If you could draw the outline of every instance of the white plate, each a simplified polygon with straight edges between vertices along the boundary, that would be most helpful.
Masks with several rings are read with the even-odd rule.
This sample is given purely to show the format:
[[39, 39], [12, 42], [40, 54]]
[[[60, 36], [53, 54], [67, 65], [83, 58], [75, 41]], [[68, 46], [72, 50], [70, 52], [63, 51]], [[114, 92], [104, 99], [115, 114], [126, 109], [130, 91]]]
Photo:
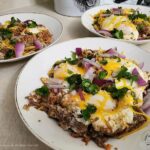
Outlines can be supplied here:
[[[134, 58], [140, 62], [144, 61], [145, 65], [145, 69], [150, 71], [150, 55], [134, 45], [125, 43], [125, 42], [116, 41], [108, 39], [96, 38], [85, 38], [81, 39], [78, 39], [65, 42], [58, 44], [48, 48], [44, 51], [32, 58], [26, 65], [20, 74], [17, 81], [16, 86], [15, 93], [16, 105], [21, 118], [29, 130], [40, 140], [49, 146], [56, 150], [101, 150], [94, 142], [90, 142], [87, 146], [79, 138], [75, 138], [71, 137], [68, 133], [58, 126], [56, 122], [52, 119], [48, 118], [47, 113], [32, 108], [28, 111], [24, 110], [23, 107], [27, 102], [26, 96], [32, 91], [42, 85], [40, 81], [40, 77], [46, 76], [49, 70], [55, 61], [62, 59], [65, 57], [69, 57], [71, 53], [76, 47], [96, 49], [100, 48], [107, 49], [116, 46], [120, 52], [124, 51], [126, 55], [130, 58]], [[108, 143], [110, 143], [121, 150], [146, 150], [146, 146], [145, 139], [147, 133], [148, 135], [148, 126], [146, 128], [127, 137], [123, 139], [117, 139], [109, 140]], [[42, 120], [39, 123], [38, 120]]]
[[0, 60], [0, 63], [11, 62], [20, 60], [33, 55], [38, 53], [42, 51], [47, 48], [47, 47], [52, 45], [59, 40], [60, 37], [62, 33], [63, 27], [60, 21], [58, 20], [57, 19], [45, 14], [35, 13], [12, 13], [14, 14], [9, 14], [0, 16], [0, 23], [4, 23], [6, 21], [11, 19], [11, 17], [19, 18], [22, 21], [29, 20], [33, 20], [37, 22], [39, 24], [41, 24], [45, 26], [50, 32], [51, 34], [52, 32], [53, 37], [52, 37], [53, 39], [51, 44], [50, 44], [46, 47], [38, 51], [23, 57], [15, 58], [4, 60]]
[[[103, 34], [99, 34], [98, 32], [96, 32], [92, 25], [93, 21], [93, 16], [98, 13], [101, 9], [108, 9], [120, 7], [127, 8], [139, 9], [140, 11], [141, 12], [148, 15], [149, 17], [150, 15], [150, 7], [141, 6], [137, 5], [121, 5], [113, 4], [111, 5], [106, 5], [95, 7], [87, 11], [83, 14], [81, 18], [81, 23], [82, 21], [83, 26], [91, 32], [99, 36], [104, 37], [106, 38], [106, 37], [102, 35]], [[142, 40], [126, 40], [113, 38], [113, 39], [123, 41], [129, 42], [135, 44], [142, 44], [150, 42], [150, 39]], [[108, 38], [109, 38], [108, 36], [107, 39]]]

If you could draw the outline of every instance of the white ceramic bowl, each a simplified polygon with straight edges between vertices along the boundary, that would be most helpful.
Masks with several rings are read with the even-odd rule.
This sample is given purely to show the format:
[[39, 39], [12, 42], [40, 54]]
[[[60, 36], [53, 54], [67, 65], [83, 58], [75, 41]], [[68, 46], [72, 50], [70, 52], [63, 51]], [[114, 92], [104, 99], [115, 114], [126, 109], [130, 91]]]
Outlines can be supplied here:
[[[50, 47], [46, 50], [35, 56], [29, 61], [23, 69], [19, 76], [16, 84], [15, 93], [16, 105], [20, 116], [23, 121], [29, 130], [40, 140], [46, 144], [50, 147], [56, 150], [101, 150], [95, 143], [91, 141], [87, 146], [82, 142], [80, 138], [73, 138], [65, 131], [60, 127], [57, 124], [54, 120], [49, 118], [46, 113], [35, 109], [31, 108], [27, 111], [22, 107], [28, 102], [25, 98], [29, 93], [42, 85], [40, 78], [43, 76], [47, 76], [48, 71], [52, 66], [55, 61], [62, 59], [65, 57], [69, 57], [71, 53], [76, 47], [96, 49], [100, 48], [107, 49], [117, 46], [119, 52], [124, 51], [127, 57], [134, 59], [140, 62], [144, 62], [145, 64], [144, 69], [150, 71], [150, 65], [149, 67], [150, 59], [149, 61], [150, 55], [136, 46], [134, 45], [123, 42], [111, 40], [112, 39], [92, 38], [84, 38], [82, 39], [78, 39], [65, 42]], [[140, 131], [133, 134], [122, 139], [116, 139], [110, 140], [107, 142], [116, 147], [120, 150], [148, 150], [146, 143], [145, 138], [150, 132], [150, 126]], [[37, 120], [41, 120], [40, 122]]]
[[0, 60], [0, 63], [11, 62], [20, 60], [28, 57], [38, 53], [42, 51], [47, 48], [47, 47], [52, 45], [59, 40], [60, 37], [62, 33], [63, 29], [63, 27], [60, 21], [58, 20], [57, 19], [45, 14], [35, 13], [12, 13], [14, 14], [9, 14], [0, 16], [0, 22], [2, 23], [6, 21], [11, 19], [11, 17], [19, 18], [22, 21], [29, 20], [33, 20], [37, 22], [39, 24], [41, 24], [48, 28], [48, 30], [52, 33], [53, 37], [52, 37], [53, 39], [51, 44], [50, 44], [46, 47], [38, 51], [33, 53], [26, 56], [24, 56], [16, 58], [8, 59], [4, 60]]
[[[99, 36], [106, 38], [106, 37], [101, 34], [100, 34], [97, 32], [95, 30], [92, 25], [93, 21], [93, 16], [99, 12], [100, 10], [105, 9], [118, 8], [116, 7], [128, 8], [139, 9], [140, 11], [141, 12], [148, 15], [149, 17], [150, 15], [150, 7], [141, 6], [137, 5], [124, 5], [126, 4], [122, 5], [113, 4], [111, 5], [106, 5], [95, 7], [87, 11], [82, 15], [81, 20], [82, 23], [85, 28], [91, 32]], [[129, 42], [135, 44], [139, 45], [137, 44], [142, 44], [150, 42], [150, 39], [142, 40], [127, 40], [112, 38], [115, 40], [116, 40]], [[108, 36], [107, 38], [109, 38]]]

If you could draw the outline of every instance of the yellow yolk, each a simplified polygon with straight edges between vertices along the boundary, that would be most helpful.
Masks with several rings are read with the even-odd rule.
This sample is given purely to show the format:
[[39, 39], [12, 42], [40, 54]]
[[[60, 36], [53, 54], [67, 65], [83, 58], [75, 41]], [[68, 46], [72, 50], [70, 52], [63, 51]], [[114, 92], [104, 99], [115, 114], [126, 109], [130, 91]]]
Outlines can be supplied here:
[[61, 63], [58, 68], [54, 71], [54, 78], [63, 79], [64, 79], [69, 76], [70, 76], [70, 72], [73, 72], [75, 74], [81, 74], [81, 75], [85, 74], [85, 69], [77, 66], [78, 65], [71, 65], [67, 63]]
[[106, 78], [110, 78], [111, 77], [113, 72], [117, 72], [119, 69], [120, 71], [121, 63], [117, 62], [117, 59], [108, 59], [107, 58], [108, 62], [107, 64], [103, 66], [104, 70], [106, 70], [108, 74], [107, 74]]

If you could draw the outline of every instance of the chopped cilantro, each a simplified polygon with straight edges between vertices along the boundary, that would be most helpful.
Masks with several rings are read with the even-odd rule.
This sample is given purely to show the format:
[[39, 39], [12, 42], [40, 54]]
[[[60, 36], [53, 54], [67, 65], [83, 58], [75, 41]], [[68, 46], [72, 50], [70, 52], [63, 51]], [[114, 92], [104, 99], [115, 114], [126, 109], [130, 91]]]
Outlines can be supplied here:
[[40, 95], [41, 96], [48, 96], [49, 92], [49, 90], [47, 86], [42, 86], [42, 87], [35, 90], [36, 94]]
[[9, 40], [12, 36], [12, 32], [8, 29], [1, 28], [0, 31], [0, 36], [4, 39], [9, 38]]
[[100, 64], [105, 65], [109, 62], [105, 59], [104, 59], [100, 61]]
[[87, 109], [82, 110], [81, 113], [83, 117], [86, 121], [90, 118], [91, 114], [95, 113], [96, 111], [96, 107], [94, 105], [90, 104], [88, 104], [86, 108]]
[[17, 39], [10, 39], [10, 44], [15, 45], [17, 43]]
[[133, 75], [129, 72], [127, 72], [128, 69], [124, 66], [122, 66], [120, 72], [116, 75], [118, 76], [116, 76], [119, 81], [122, 77], [123, 78], [131, 80], [131, 84], [134, 82], [132, 81], [137, 81], [138, 80], [138, 76], [134, 75]]
[[82, 82], [82, 89], [86, 92], [94, 95], [95, 94], [99, 91], [99, 87], [96, 85], [92, 83], [91, 82], [89, 79], [83, 79]]
[[12, 27], [16, 25], [18, 25], [16, 24], [21, 22], [18, 18], [16, 19], [13, 17], [11, 17], [10, 25], [7, 27]]
[[37, 23], [35, 21], [29, 20], [27, 24], [27, 25], [29, 28], [33, 28], [37, 27]]
[[78, 63], [78, 58], [76, 57], [76, 53], [72, 52], [72, 57], [70, 58], [65, 58], [66, 61], [71, 64], [74, 65]]
[[128, 88], [124, 87], [125, 88], [118, 89], [114, 86], [110, 86], [112, 87], [107, 87], [105, 90], [111, 94], [112, 98], [116, 99], [120, 99], [120, 98], [124, 97], [128, 90]]
[[7, 59], [9, 59], [15, 57], [15, 53], [14, 50], [10, 49], [6, 52], [6, 53], [4, 58]]
[[123, 32], [124, 31], [115, 29], [111, 32], [113, 36], [113, 37], [119, 39], [123, 39]]
[[70, 76], [66, 78], [66, 79], [70, 86], [70, 90], [78, 89], [82, 82], [81, 75], [79, 74], [74, 74]]
[[104, 79], [107, 75], [108, 74], [107, 71], [101, 71], [100, 73], [99, 71], [98, 78], [100, 79]]

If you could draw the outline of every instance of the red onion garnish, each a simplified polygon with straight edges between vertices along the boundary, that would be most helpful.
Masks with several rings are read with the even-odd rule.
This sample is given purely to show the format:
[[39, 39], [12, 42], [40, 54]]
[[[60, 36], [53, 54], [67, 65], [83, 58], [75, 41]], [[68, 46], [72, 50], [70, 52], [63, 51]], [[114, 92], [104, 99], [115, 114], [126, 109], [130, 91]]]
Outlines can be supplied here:
[[110, 31], [106, 30], [100, 30], [96, 31], [100, 34], [101, 34], [108, 37], [112, 37], [112, 35]]
[[39, 40], [35, 40], [34, 42], [36, 49], [42, 49], [43, 47], [40, 41]]
[[145, 86], [147, 83], [140, 75], [137, 69], [138, 68], [134, 68], [132, 72], [132, 74], [138, 76], [138, 78], [137, 82], [139, 86]]
[[140, 62], [142, 63], [138, 63], [140, 64], [138, 65], [141, 70], [144, 66], [144, 62]]
[[114, 82], [111, 80], [107, 80], [95, 78], [93, 79], [93, 83], [99, 86], [103, 86], [107, 84], [108, 85], [112, 84]]
[[84, 68], [87, 70], [92, 66], [90, 63], [83, 61]]
[[23, 54], [25, 48], [25, 44], [20, 42], [21, 43], [17, 43], [15, 46], [15, 53], [16, 57], [21, 57]]
[[95, 75], [94, 73], [95, 71], [93, 67], [90, 67], [87, 71], [84, 76], [84, 78], [89, 79], [91, 81], [92, 81]]
[[82, 89], [81, 88], [77, 90], [77, 91], [79, 95], [81, 100], [85, 100], [85, 97], [84, 97]]
[[99, 64], [96, 62], [92, 60], [86, 59], [88, 58], [83, 58], [83, 61], [87, 62], [96, 67], [96, 68], [100, 68], [101, 67], [100, 64]]
[[78, 57], [82, 57], [82, 48], [76, 48], [76, 53]]
[[106, 51], [106, 53], [110, 54], [112, 56], [116, 56], [124, 59], [125, 58], [126, 58], [124, 55], [117, 52], [117, 48], [115, 47], [116, 48], [112, 48]]

